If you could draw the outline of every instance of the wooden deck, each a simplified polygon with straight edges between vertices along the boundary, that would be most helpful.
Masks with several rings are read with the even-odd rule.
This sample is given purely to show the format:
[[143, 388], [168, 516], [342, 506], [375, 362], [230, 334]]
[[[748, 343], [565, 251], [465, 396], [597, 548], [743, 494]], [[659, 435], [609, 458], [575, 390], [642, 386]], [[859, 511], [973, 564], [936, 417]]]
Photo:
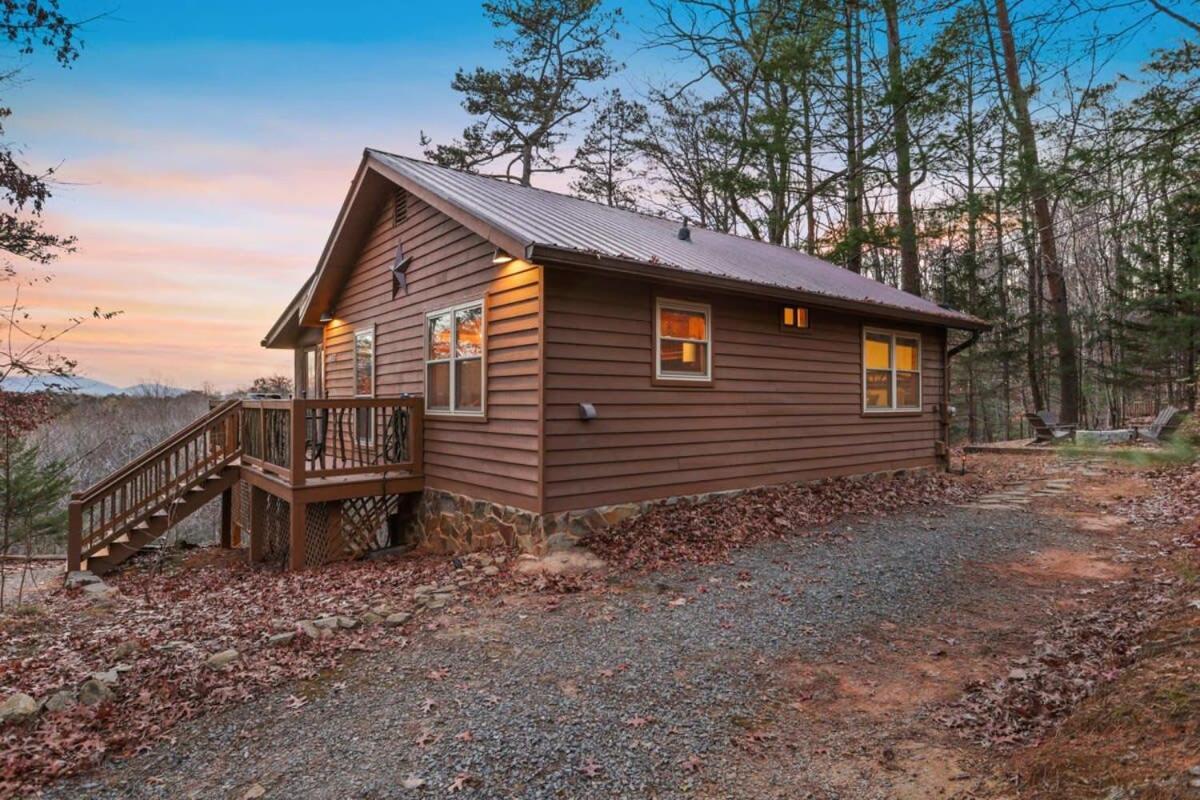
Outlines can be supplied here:
[[[102, 572], [119, 564], [217, 496], [221, 497], [221, 540], [226, 545], [233, 539], [235, 493], [242, 482], [250, 486], [251, 506], [261, 508], [261, 496], [269, 494], [288, 503], [289, 565], [297, 569], [305, 565], [306, 511], [309, 505], [417, 492], [423, 488], [423, 398], [403, 396], [375, 398], [270, 400], [229, 400], [214, 406], [210, 412], [85, 491], [73, 494], [69, 506], [68, 568]], [[250, 525], [251, 553], [262, 533]]]

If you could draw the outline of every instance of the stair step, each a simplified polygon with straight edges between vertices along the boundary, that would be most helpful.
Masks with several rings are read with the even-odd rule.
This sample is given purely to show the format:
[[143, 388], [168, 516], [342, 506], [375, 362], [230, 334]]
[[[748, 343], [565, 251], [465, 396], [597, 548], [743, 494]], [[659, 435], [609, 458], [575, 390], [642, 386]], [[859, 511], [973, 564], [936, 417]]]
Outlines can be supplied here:
[[136, 532], [144, 532], [150, 530], [150, 525], [145, 521], [137, 523], [139, 524], [133, 526], [132, 530]]
[[125, 533], [126, 534], [122, 534], [111, 541], [111, 543], [116, 544], [123, 544], [127, 543], [131, 541], [129, 534]]

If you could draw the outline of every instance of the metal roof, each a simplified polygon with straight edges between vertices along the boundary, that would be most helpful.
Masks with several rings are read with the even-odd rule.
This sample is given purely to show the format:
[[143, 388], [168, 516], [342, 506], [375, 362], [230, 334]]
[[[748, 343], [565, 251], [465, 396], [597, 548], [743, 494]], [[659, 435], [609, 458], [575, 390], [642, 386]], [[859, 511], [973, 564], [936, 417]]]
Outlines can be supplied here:
[[988, 327], [986, 322], [964, 313], [946, 309], [932, 302], [787, 247], [692, 227], [689, 242], [678, 239], [680, 221], [614, 208], [562, 194], [456, 170], [368, 148], [366, 156], [524, 245], [526, 258], [540, 251], [551, 250], [680, 270], [694, 275], [815, 295], [849, 303], [883, 307], [941, 321], [946, 326], [975, 329]]

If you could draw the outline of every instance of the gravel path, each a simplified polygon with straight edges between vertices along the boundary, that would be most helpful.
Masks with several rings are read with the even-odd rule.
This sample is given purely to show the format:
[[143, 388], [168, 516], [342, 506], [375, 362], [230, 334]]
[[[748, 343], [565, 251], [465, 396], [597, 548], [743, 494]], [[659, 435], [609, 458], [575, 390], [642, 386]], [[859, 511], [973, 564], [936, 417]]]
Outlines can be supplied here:
[[931, 619], [971, 595], [968, 564], [1007, 558], [1070, 537], [1061, 526], [1024, 508], [954, 508], [839, 524], [817, 536], [765, 543], [737, 554], [733, 563], [652, 575], [608, 590], [567, 598], [555, 612], [519, 606], [471, 613], [437, 634], [419, 633], [405, 649], [370, 655], [334, 679], [347, 682], [339, 692], [326, 680], [311, 701], [298, 711], [285, 709], [286, 692], [270, 695], [230, 712], [174, 730], [173, 740], [129, 761], [113, 764], [50, 793], [59, 797], [259, 797], [324, 798], [443, 797], [545, 798], [684, 797], [703, 782], [711, 795], [738, 797], [736, 786], [721, 790], [721, 751], [753, 721], [774, 659], [819, 654], [884, 619], [901, 626]]

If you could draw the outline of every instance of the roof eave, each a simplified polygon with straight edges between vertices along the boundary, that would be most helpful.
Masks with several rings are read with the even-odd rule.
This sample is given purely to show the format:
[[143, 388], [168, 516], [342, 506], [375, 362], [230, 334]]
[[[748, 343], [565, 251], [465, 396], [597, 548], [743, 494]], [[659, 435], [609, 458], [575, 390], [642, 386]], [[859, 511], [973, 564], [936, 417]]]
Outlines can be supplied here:
[[933, 314], [866, 300], [859, 301], [828, 295], [732, 278], [702, 274], [664, 264], [652, 264], [640, 260], [622, 258], [541, 244], [533, 244], [526, 248], [526, 260], [536, 263], [553, 263], [562, 265], [603, 269], [607, 271], [692, 286], [696, 286], [762, 297], [766, 296], [802, 301], [812, 305], [854, 312], [870, 316], [905, 321], [919, 322], [953, 329], [988, 331], [992, 326], [986, 321], [963, 314]]
[[310, 287], [313, 278], [311, 274], [261, 341], [262, 347], [270, 349], [286, 349], [295, 347], [299, 339], [300, 327], [300, 307]]

